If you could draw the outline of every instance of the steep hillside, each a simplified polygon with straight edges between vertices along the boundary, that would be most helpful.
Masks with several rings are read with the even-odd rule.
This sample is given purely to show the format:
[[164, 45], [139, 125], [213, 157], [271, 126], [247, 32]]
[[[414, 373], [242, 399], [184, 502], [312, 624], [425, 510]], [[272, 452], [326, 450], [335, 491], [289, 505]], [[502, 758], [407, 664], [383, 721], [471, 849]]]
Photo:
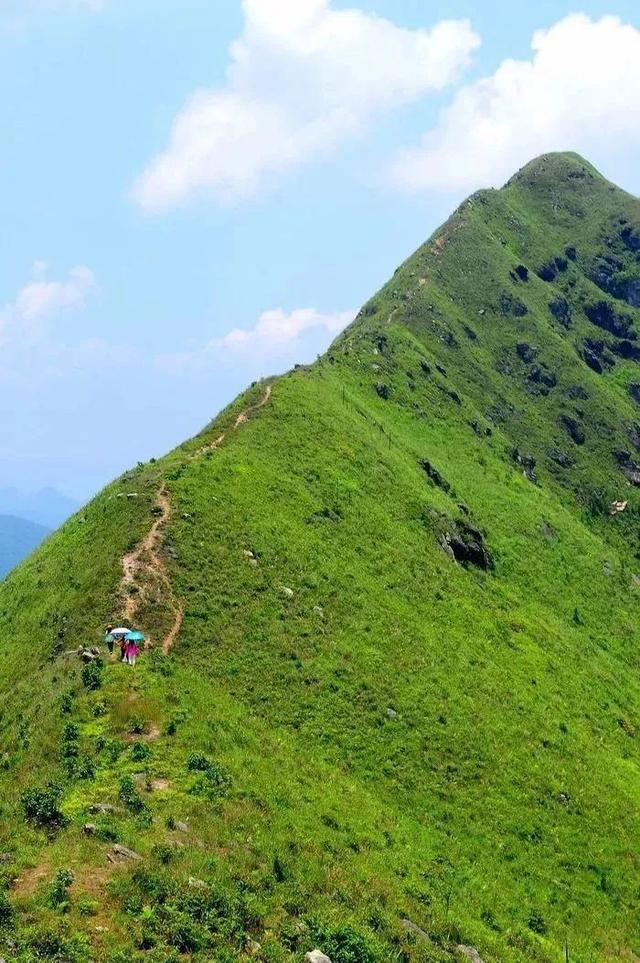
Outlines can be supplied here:
[[[300, 960], [316, 946], [336, 962], [478, 960], [493, 961], [632, 960], [640, 956], [639, 797], [640, 662], [636, 634], [640, 580], [640, 414], [640, 205], [574, 155], [551, 155], [532, 162], [503, 189], [475, 194], [408, 260], [317, 364], [252, 387], [198, 436], [158, 462], [142, 465], [113, 483], [0, 586], [0, 731], [2, 735], [0, 955], [21, 961]], [[109, 619], [136, 621], [154, 644], [134, 670], [113, 661], [83, 669], [77, 646], [95, 644]]]
[[49, 532], [45, 527], [11, 515], [0, 515], [0, 580], [45, 539]]

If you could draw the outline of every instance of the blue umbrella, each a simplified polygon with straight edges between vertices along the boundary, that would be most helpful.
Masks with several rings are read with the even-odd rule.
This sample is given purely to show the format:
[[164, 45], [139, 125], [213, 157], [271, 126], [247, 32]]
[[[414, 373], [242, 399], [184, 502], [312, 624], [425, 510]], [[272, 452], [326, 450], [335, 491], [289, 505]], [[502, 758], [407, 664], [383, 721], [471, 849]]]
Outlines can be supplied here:
[[145, 642], [145, 637], [143, 633], [139, 631], [129, 631], [125, 637], [128, 642]]

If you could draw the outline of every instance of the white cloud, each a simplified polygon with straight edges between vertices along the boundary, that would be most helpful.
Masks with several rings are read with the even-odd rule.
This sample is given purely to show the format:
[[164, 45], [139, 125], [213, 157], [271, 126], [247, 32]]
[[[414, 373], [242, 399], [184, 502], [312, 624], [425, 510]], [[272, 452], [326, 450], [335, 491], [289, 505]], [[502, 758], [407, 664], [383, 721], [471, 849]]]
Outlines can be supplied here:
[[242, 36], [231, 45], [226, 85], [217, 89], [201, 89], [192, 94], [174, 121], [168, 148], [153, 161], [134, 187], [134, 197], [145, 210], [167, 210], [204, 190], [223, 203], [235, 202], [254, 194], [266, 178], [288, 172], [305, 163], [330, 155], [346, 140], [364, 131], [376, 118], [395, 107], [417, 100], [430, 91], [440, 90], [454, 80], [480, 42], [467, 21], [442, 21], [430, 29], [408, 30], [358, 9], [334, 10], [331, 0], [243, 0], [244, 24]]
[[339, 333], [354, 319], [355, 312], [351, 311], [324, 314], [312, 308], [298, 309], [288, 313], [278, 308], [263, 313], [254, 327], [250, 329], [234, 329], [222, 338], [212, 340], [208, 346], [208, 350], [242, 347], [253, 347], [258, 346], [272, 350], [286, 344], [297, 341], [301, 334], [313, 329], [320, 329], [332, 335]]
[[535, 155], [554, 150], [576, 150], [603, 164], [640, 148], [640, 31], [610, 15], [594, 21], [584, 14], [574, 14], [534, 34], [532, 42], [533, 58], [528, 61], [505, 60], [493, 75], [461, 88], [435, 128], [426, 134], [420, 146], [400, 151], [392, 166], [391, 175], [394, 184], [409, 189], [437, 189], [466, 190], [498, 184]]
[[264, 312], [252, 328], [235, 328], [222, 337], [212, 339], [200, 350], [191, 350], [162, 355], [156, 358], [156, 365], [170, 374], [181, 374], [208, 366], [222, 359], [227, 363], [236, 358], [243, 366], [248, 362], [283, 364], [292, 365], [297, 362], [309, 361], [318, 353], [326, 348], [331, 340], [354, 320], [356, 311], [324, 313], [312, 308], [302, 308], [287, 312], [280, 308]]
[[84, 308], [89, 296], [96, 288], [94, 273], [87, 267], [80, 265], [71, 269], [65, 280], [48, 280], [47, 275], [47, 264], [39, 260], [33, 264], [30, 280], [18, 292], [13, 300], [0, 309], [0, 341], [10, 336], [21, 341], [35, 342], [42, 338], [45, 332], [47, 323], [53, 318], [64, 313]]

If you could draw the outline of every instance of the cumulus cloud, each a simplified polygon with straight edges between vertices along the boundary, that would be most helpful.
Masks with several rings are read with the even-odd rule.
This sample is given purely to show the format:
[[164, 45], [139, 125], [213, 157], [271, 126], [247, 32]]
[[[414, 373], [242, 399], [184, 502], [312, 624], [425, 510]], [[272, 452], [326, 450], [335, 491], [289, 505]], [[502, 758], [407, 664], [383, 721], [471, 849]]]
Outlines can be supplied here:
[[330, 0], [243, 0], [244, 24], [242, 35], [231, 46], [226, 85], [216, 89], [202, 89], [193, 93], [175, 119], [167, 149], [154, 159], [134, 187], [134, 197], [145, 210], [164, 211], [203, 191], [226, 204], [254, 195], [266, 178], [286, 173], [308, 162], [330, 155], [345, 141], [363, 132], [375, 119], [391, 109], [416, 100], [453, 82], [480, 41], [466, 20], [438, 22], [432, 29], [408, 30], [358, 9], [335, 10]]
[[325, 314], [312, 308], [297, 309], [289, 313], [279, 308], [264, 312], [253, 328], [247, 329], [235, 328], [221, 339], [213, 339], [208, 346], [209, 350], [259, 345], [273, 350], [283, 345], [296, 341], [302, 333], [314, 329], [320, 329], [328, 334], [335, 335], [344, 329], [354, 318], [354, 311], [349, 311]]
[[5, 340], [9, 335], [22, 341], [35, 342], [43, 336], [48, 322], [55, 317], [64, 313], [84, 308], [90, 295], [96, 288], [95, 276], [88, 267], [81, 265], [72, 268], [64, 280], [51, 280], [47, 278], [47, 265], [43, 262], [36, 262], [32, 268], [30, 279], [17, 293], [14, 299], [0, 308], [0, 339]]
[[357, 313], [353, 310], [328, 313], [321, 312], [313, 308], [302, 308], [287, 312], [280, 307], [262, 313], [253, 327], [233, 329], [224, 336], [211, 339], [200, 351], [192, 350], [158, 356], [156, 363], [164, 371], [174, 374], [180, 374], [197, 368], [206, 367], [222, 359], [228, 362], [235, 357], [243, 364], [253, 361], [259, 364], [266, 362], [292, 365], [297, 362], [310, 361], [315, 354], [325, 349], [333, 338], [351, 323]]
[[610, 15], [594, 20], [583, 14], [573, 14], [534, 34], [532, 42], [533, 57], [527, 61], [505, 60], [493, 75], [463, 87], [419, 146], [401, 151], [394, 160], [390, 174], [395, 185], [414, 190], [431, 189], [470, 190], [480, 186], [499, 185], [516, 169], [537, 154], [555, 150], [574, 149], [601, 163], [640, 148], [640, 30]]

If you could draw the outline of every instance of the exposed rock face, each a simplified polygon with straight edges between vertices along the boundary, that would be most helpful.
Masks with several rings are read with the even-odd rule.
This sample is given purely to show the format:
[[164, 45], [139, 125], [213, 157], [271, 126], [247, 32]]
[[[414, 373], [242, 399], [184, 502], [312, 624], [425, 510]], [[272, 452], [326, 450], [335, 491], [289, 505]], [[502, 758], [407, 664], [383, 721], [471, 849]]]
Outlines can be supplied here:
[[433, 943], [427, 932], [409, 919], [403, 919], [400, 924], [404, 930], [418, 937], [428, 943]]
[[579, 385], [575, 385], [568, 388], [566, 392], [567, 397], [574, 400], [576, 399], [587, 400], [589, 397], [589, 393], [585, 390], [583, 386]]
[[640, 486], [640, 464], [635, 461], [631, 456], [629, 452], [622, 450], [615, 450], [614, 455], [624, 474], [631, 483], [636, 486]]
[[439, 488], [448, 493], [451, 491], [451, 486], [436, 468], [426, 459], [422, 459], [420, 462], [420, 466], [424, 471], [432, 482]]
[[459, 953], [467, 958], [472, 963], [484, 963], [480, 955], [476, 949], [472, 947], [463, 945], [458, 945], [457, 949]]
[[585, 441], [585, 433], [577, 419], [569, 415], [561, 415], [559, 419], [559, 423], [576, 445], [582, 445]]
[[494, 569], [494, 560], [485, 544], [483, 534], [472, 526], [458, 520], [448, 531], [444, 533], [441, 539], [441, 545], [456, 562], [465, 565], [473, 565], [486, 571]]
[[551, 389], [555, 387], [557, 383], [557, 379], [555, 374], [547, 369], [544, 365], [535, 365], [531, 370], [527, 378], [528, 385], [532, 388], [535, 388], [541, 394], [547, 395]]
[[516, 351], [521, 360], [530, 365], [535, 359], [538, 353], [538, 348], [531, 345], [526, 342], [519, 342], [516, 346]]
[[640, 278], [630, 278], [618, 283], [617, 290], [618, 296], [627, 302], [631, 307], [640, 307]]
[[528, 308], [522, 301], [507, 292], [501, 294], [499, 302], [499, 312], [505, 317], [511, 316], [518, 317], [523, 317], [528, 314]]
[[329, 957], [318, 949], [314, 949], [305, 955], [305, 963], [332, 963]]
[[107, 854], [107, 858], [111, 863], [136, 862], [141, 861], [142, 857], [138, 853], [119, 844], [115, 844]]
[[590, 305], [585, 308], [585, 313], [590, 322], [601, 329], [613, 335], [618, 338], [625, 338], [636, 339], [637, 336], [633, 328], [631, 319], [618, 313], [608, 301], [602, 300]]
[[571, 328], [572, 316], [571, 308], [565, 298], [559, 296], [550, 302], [549, 309], [552, 315], [565, 329]]
[[557, 278], [558, 274], [567, 270], [568, 264], [567, 259], [562, 256], [558, 256], [545, 264], [541, 265], [536, 272], [539, 278], [551, 284]]
[[536, 468], [536, 458], [529, 454], [524, 454], [520, 452], [518, 448], [513, 448], [511, 454], [512, 461], [517, 465], [522, 467], [524, 476], [534, 483], [537, 483]]
[[623, 359], [628, 360], [640, 361], [640, 345], [631, 340], [623, 339], [612, 344], [611, 348], [613, 352]]
[[606, 366], [610, 366], [614, 363], [606, 348], [605, 342], [601, 340], [585, 339], [582, 345], [581, 355], [586, 364], [594, 371], [599, 374], [602, 374]]
[[570, 468], [573, 464], [572, 460], [568, 454], [556, 448], [549, 449], [548, 456], [551, 461], [563, 468]]

